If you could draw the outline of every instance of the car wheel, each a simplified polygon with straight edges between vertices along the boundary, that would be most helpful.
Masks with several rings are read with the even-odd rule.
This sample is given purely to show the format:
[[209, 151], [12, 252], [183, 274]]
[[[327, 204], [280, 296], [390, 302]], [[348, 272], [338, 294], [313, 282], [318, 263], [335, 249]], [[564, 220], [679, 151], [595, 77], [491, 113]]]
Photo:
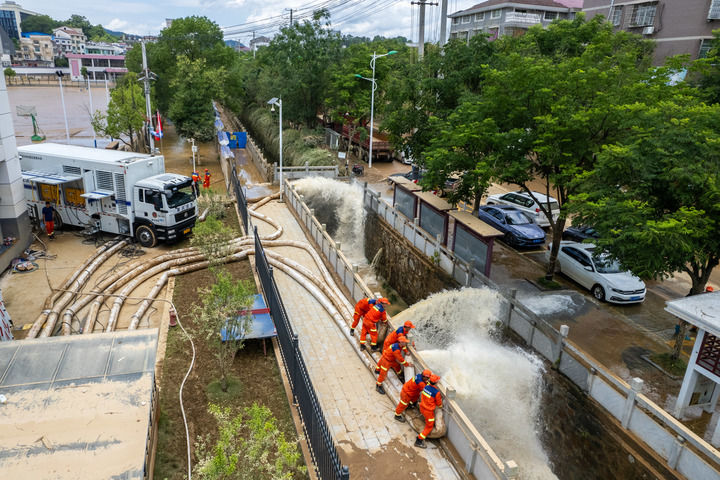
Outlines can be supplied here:
[[600, 301], [604, 301], [605, 299], [605, 292], [602, 286], [598, 285], [594, 285], [591, 291], [593, 295], [596, 299]]
[[136, 228], [135, 237], [142, 246], [146, 248], [150, 248], [155, 247], [157, 243], [157, 239], [154, 230], [151, 226], [145, 225], [141, 225]]

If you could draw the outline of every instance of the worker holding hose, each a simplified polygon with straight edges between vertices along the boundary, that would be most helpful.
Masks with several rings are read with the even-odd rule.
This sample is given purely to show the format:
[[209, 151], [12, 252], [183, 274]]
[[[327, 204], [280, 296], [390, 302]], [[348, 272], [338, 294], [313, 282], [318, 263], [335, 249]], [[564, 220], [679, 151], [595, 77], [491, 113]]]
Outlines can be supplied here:
[[[361, 315], [363, 319], [363, 323], [360, 338], [360, 347], [363, 348], [366, 346], [366, 338], [369, 333], [371, 340], [371, 347], [372, 351], [378, 350], [377, 343], [378, 336], [377, 327], [378, 321], [387, 321], [386, 313], [383, 305], [391, 304], [386, 298], [382, 297], [376, 299], [362, 299], [356, 306], [353, 323], [351, 329], [352, 335]], [[365, 309], [363, 300], [367, 300], [368, 309]]]
[[401, 422], [405, 422], [405, 418], [402, 414], [409, 406], [409, 405], [417, 402], [432, 373], [430, 370], [426, 369], [421, 373], [416, 375], [404, 384], [400, 394], [400, 400], [395, 411], [395, 420]]
[[435, 423], [435, 410], [442, 407], [442, 397], [440, 392], [436, 385], [440, 380], [440, 377], [432, 374], [429, 378], [428, 383], [423, 390], [420, 396], [420, 411], [425, 419], [425, 428], [417, 437], [414, 446], [421, 448], [426, 448], [425, 439], [432, 431]]
[[400, 327], [394, 331], [390, 332], [386, 337], [383, 344], [383, 351], [389, 347], [394, 343], [396, 343], [399, 336], [402, 335], [408, 336], [410, 329], [415, 328], [415, 326], [409, 319]]
[[385, 394], [383, 383], [387, 375], [389, 369], [391, 368], [400, 376], [402, 372], [402, 368], [412, 366], [412, 364], [405, 359], [403, 353], [409, 341], [404, 335], [400, 335], [397, 342], [384, 351], [376, 369], [379, 374], [376, 384], [376, 391], [381, 394]]

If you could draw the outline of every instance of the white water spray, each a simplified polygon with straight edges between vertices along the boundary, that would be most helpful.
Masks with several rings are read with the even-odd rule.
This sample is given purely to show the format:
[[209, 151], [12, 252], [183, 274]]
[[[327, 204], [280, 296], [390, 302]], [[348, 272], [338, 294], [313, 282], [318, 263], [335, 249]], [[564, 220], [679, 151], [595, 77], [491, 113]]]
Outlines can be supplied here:
[[298, 192], [304, 196], [304, 200], [308, 207], [315, 210], [315, 216], [322, 223], [326, 224], [328, 233], [337, 241], [341, 243], [341, 250], [351, 261], [361, 264], [366, 264], [367, 262], [364, 256], [364, 237], [365, 211], [363, 207], [363, 189], [358, 183], [350, 184], [322, 177], [310, 177], [297, 180], [294, 184]]
[[518, 299], [523, 305], [538, 315], [543, 316], [551, 315], [559, 312], [563, 312], [567, 314], [573, 313], [583, 306], [576, 303], [571, 295], [563, 294], [549, 294], [545, 295], [519, 296]]
[[489, 289], [463, 289], [434, 294], [395, 317], [396, 323], [411, 319], [417, 328], [414, 334], [420, 354], [433, 370], [442, 376], [444, 382], [457, 390], [457, 399], [472, 422], [502, 458], [515, 460], [519, 466], [522, 480], [557, 479], [548, 466], [548, 460], [540, 442], [537, 431], [542, 390], [543, 363], [539, 358], [520, 349], [501, 345], [494, 339], [496, 324], [503, 313], [501, 296]]

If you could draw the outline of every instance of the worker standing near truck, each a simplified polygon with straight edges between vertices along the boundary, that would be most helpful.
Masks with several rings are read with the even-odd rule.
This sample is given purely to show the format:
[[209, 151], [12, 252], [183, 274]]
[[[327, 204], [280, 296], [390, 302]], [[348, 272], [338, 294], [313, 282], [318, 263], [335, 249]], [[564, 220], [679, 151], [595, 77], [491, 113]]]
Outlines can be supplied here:
[[203, 188], [205, 189], [209, 189], [210, 187], [211, 174], [210, 173], [208, 169], [206, 167], [204, 175]]
[[199, 188], [200, 176], [199, 172], [195, 171], [193, 171], [191, 176], [192, 180], [192, 189], [194, 194], [196, 198], [199, 197]]
[[435, 423], [435, 410], [442, 407], [442, 397], [440, 392], [436, 385], [440, 380], [440, 377], [432, 374], [429, 378], [428, 383], [423, 390], [420, 396], [420, 411], [425, 419], [425, 428], [418, 436], [414, 445], [419, 448], [426, 448], [425, 439], [431, 433]]
[[51, 205], [49, 201], [45, 201], [45, 207], [41, 209], [47, 234], [50, 239], [54, 239], [54, 209]]

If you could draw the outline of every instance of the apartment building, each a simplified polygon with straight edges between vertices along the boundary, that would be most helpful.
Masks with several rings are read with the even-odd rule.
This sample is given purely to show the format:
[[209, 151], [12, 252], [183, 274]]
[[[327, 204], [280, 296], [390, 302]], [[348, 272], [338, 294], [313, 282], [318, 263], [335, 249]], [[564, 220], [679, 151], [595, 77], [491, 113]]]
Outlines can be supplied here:
[[16, 50], [15, 59], [16, 63], [26, 66], [46, 67], [50, 67], [54, 66], [54, 48], [52, 36], [44, 33], [30, 32], [21, 34], [19, 51]]
[[55, 44], [57, 56], [64, 57], [68, 54], [82, 54], [86, 53], [86, 45], [87, 39], [82, 30], [82, 29], [64, 26], [53, 29], [53, 33], [55, 40]]
[[662, 64], [667, 57], [682, 54], [689, 54], [693, 60], [705, 56], [710, 47], [713, 30], [720, 29], [720, 0], [659, 0], [655, 1], [585, 0], [583, 9], [588, 19], [598, 15], [604, 15], [616, 28], [641, 35], [656, 42], [654, 57], [654, 64]]
[[572, 19], [582, 6], [582, 0], [520, 0], [516, 1], [498, 0], [487, 0], [468, 9], [462, 10], [448, 15], [451, 20], [450, 39], [461, 39], [466, 40], [479, 33], [487, 33], [492, 41], [502, 35], [518, 36], [523, 34], [531, 27], [535, 25], [545, 26], [557, 19]]
[[22, 21], [31, 16], [38, 15], [37, 13], [24, 9], [14, 1], [7, 1], [0, 6], [0, 25], [11, 38], [20, 39], [22, 34], [21, 25]]

